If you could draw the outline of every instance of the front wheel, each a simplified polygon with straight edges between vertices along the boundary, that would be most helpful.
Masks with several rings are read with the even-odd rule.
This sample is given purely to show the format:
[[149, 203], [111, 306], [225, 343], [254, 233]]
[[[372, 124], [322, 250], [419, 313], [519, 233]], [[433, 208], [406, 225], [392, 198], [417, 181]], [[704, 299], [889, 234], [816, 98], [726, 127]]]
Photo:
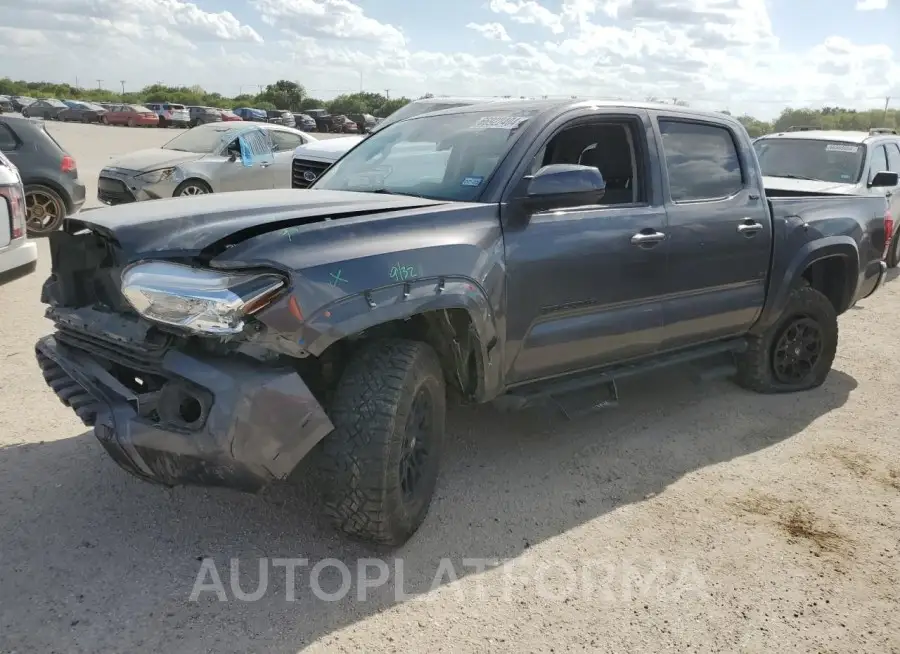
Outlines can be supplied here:
[[429, 345], [416, 341], [392, 339], [375, 341], [367, 345], [353, 357], [339, 381], [329, 414], [336, 429], [323, 441], [321, 466], [325, 512], [337, 529], [352, 538], [377, 545], [400, 546], [414, 534], [425, 519], [435, 490], [443, 444], [446, 407], [445, 383], [437, 355]]
[[808, 390], [822, 385], [831, 370], [838, 343], [838, 325], [836, 311], [828, 298], [819, 291], [804, 285], [793, 290], [779, 319], [760, 336], [750, 336], [748, 350], [738, 356], [738, 368], [737, 381], [740, 386], [761, 393], [784, 393]]
[[190, 196], [203, 195], [212, 193], [211, 187], [204, 181], [197, 179], [188, 179], [180, 184], [175, 190], [172, 197]]

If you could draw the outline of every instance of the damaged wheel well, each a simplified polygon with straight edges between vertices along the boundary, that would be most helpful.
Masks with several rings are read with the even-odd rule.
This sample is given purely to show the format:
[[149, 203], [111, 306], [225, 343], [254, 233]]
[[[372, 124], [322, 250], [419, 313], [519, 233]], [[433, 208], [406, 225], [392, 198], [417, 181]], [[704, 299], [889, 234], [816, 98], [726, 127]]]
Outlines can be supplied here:
[[483, 375], [482, 349], [479, 336], [469, 313], [464, 309], [454, 308], [428, 311], [405, 318], [382, 323], [333, 343], [318, 357], [298, 361], [303, 377], [312, 381], [312, 391], [323, 401], [327, 402], [331, 391], [335, 386], [347, 362], [359, 347], [375, 339], [390, 338], [401, 338], [428, 343], [438, 355], [448, 387], [456, 390], [466, 400], [477, 394]]

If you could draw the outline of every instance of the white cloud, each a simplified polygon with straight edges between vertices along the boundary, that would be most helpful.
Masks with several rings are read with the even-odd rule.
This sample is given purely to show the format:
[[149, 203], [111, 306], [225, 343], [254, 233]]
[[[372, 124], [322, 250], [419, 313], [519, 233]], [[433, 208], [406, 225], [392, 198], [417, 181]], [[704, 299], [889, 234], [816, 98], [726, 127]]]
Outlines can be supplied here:
[[511, 38], [502, 24], [496, 22], [480, 24], [471, 22], [466, 25], [466, 28], [471, 29], [479, 33], [487, 39], [507, 42], [511, 41]]
[[513, 21], [524, 24], [533, 24], [545, 27], [555, 34], [560, 34], [565, 31], [560, 17], [534, 0], [490, 0], [489, 8], [495, 13], [508, 15]]
[[[885, 95], [900, 96], [899, 53], [888, 45], [857, 45], [845, 35], [835, 35], [805, 50], [790, 42], [790, 33], [777, 39], [764, 0], [561, 0], [552, 11], [545, 0], [487, 0], [479, 15], [469, 12], [459, 24], [440, 25], [441, 36], [469, 43], [473, 52], [437, 51], [430, 41], [431, 33], [413, 33], [379, 18], [353, 0], [245, 0], [247, 12], [210, 12], [184, 0], [27, 0], [0, 0], [0, 52], [7, 74], [19, 78], [74, 82], [103, 78], [111, 89], [123, 77], [131, 89], [155, 82], [202, 87], [232, 95], [281, 79], [297, 80], [322, 99], [361, 88], [415, 97], [426, 93], [488, 95], [584, 95], [621, 98], [678, 97], [698, 107], [773, 116], [786, 105], [882, 106]], [[482, 40], [464, 40], [467, 27], [488, 37]], [[507, 29], [512, 24], [528, 41], [514, 42]]]
[[864, 11], [883, 10], [887, 8], [888, 4], [888, 0], [857, 0], [855, 7], [857, 11]]

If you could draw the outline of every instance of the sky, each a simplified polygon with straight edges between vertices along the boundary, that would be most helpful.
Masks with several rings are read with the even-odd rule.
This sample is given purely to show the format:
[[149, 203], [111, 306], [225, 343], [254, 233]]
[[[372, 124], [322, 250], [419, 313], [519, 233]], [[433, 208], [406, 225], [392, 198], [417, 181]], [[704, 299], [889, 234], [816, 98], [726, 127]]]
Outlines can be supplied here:
[[195, 85], [231, 96], [254, 91], [281, 78], [300, 82], [312, 96], [325, 99], [362, 89], [391, 95], [566, 96], [643, 100], [648, 98], [684, 100], [694, 107], [773, 118], [786, 106], [881, 108], [889, 95], [895, 108], [900, 108], [900, 0], [525, 0], [439, 0], [433, 3], [404, 0], [30, 0], [0, 0], [0, 77], [96, 86], [135, 91], [148, 84]]

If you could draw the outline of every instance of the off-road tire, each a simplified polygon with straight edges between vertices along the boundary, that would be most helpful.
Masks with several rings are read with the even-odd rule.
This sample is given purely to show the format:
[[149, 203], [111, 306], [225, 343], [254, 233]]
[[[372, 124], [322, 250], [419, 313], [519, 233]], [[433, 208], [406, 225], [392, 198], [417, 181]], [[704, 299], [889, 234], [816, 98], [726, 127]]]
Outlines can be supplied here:
[[886, 259], [886, 261], [888, 268], [896, 268], [900, 262], [900, 228], [893, 235]]
[[[768, 394], [798, 392], [815, 388], [823, 384], [831, 369], [836, 352], [839, 332], [836, 311], [827, 297], [806, 284], [793, 290], [781, 315], [762, 335], [749, 337], [747, 350], [737, 357], [737, 371], [736, 382], [742, 387], [760, 393]], [[786, 383], [777, 379], [774, 370], [774, 360], [776, 344], [784, 331], [791, 323], [801, 317], [808, 317], [817, 323], [821, 335], [822, 351], [808, 375], [798, 383]]]
[[[336, 528], [350, 538], [376, 545], [396, 547], [406, 542], [420, 527], [429, 509], [436, 484], [444, 436], [446, 405], [445, 382], [437, 356], [430, 346], [421, 342], [395, 339], [372, 341], [357, 353], [347, 366], [337, 386], [329, 412], [335, 430], [323, 440], [320, 465], [323, 481], [324, 512]], [[423, 437], [428, 452], [419, 482], [411, 497], [404, 498], [401, 474], [401, 459], [409, 426], [407, 422], [416, 398], [421, 398], [421, 394], [430, 397], [429, 415], [431, 427]]]

